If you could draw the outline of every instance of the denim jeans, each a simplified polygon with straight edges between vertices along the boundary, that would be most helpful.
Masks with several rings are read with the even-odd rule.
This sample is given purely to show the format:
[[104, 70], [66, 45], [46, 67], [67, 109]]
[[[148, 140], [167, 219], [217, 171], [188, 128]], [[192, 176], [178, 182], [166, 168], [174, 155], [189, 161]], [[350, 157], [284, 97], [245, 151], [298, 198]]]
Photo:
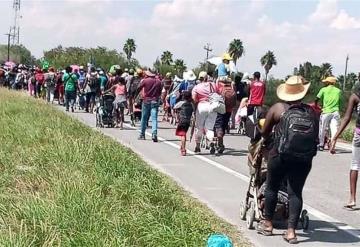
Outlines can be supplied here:
[[152, 135], [157, 135], [158, 123], [158, 114], [159, 102], [157, 101], [153, 101], [149, 102], [145, 102], [142, 104], [142, 108], [141, 127], [141, 135], [145, 137], [145, 133], [147, 125], [148, 120], [151, 114], [152, 128]]
[[65, 104], [66, 110], [69, 110], [69, 105], [70, 103], [71, 107], [74, 107], [76, 98], [76, 91], [65, 91]]

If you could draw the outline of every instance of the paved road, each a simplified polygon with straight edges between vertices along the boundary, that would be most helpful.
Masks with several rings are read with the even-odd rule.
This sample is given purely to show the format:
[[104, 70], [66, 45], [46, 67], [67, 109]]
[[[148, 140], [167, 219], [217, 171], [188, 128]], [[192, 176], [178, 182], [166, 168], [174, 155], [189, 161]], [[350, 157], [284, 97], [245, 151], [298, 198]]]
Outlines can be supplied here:
[[[281, 229], [275, 230], [275, 236], [267, 237], [259, 235], [253, 230], [247, 230], [245, 222], [239, 220], [239, 213], [240, 203], [243, 199], [248, 185], [247, 148], [248, 138], [233, 134], [226, 137], [226, 150], [222, 156], [217, 156], [208, 154], [200, 155], [194, 155], [191, 151], [187, 157], [180, 157], [179, 142], [174, 134], [174, 127], [166, 123], [160, 123], [159, 136], [161, 137], [159, 143], [153, 143], [149, 135], [145, 141], [137, 141], [138, 134], [137, 130], [127, 125], [124, 130], [114, 129], [99, 129], [102, 133], [113, 138], [142, 156], [152, 166], [169, 175], [196, 198], [205, 203], [221, 217], [229, 222], [238, 226], [255, 246], [289, 246], [280, 237], [285, 228], [280, 225]], [[351, 154], [347, 146], [343, 145], [334, 156], [324, 152], [318, 154], [314, 161], [312, 170], [304, 189], [304, 208], [310, 212], [310, 226], [308, 231], [299, 230], [298, 236], [302, 246], [360, 246], [360, 210], [352, 211], [344, 210], [343, 206], [347, 199], [348, 193], [348, 177]], [[95, 129], [95, 115], [78, 112], [68, 114]], [[188, 146], [193, 151], [193, 143]]]

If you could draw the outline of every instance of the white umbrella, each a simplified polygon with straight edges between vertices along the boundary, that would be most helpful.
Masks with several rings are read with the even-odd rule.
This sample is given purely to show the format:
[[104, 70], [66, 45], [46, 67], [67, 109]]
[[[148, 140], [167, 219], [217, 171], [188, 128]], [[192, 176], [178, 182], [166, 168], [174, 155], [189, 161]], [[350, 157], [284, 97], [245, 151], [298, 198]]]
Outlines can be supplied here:
[[[213, 57], [211, 58], [210, 58], [206, 61], [209, 62], [211, 64], [213, 64], [217, 66], [222, 63], [222, 57]], [[232, 73], [237, 73], [237, 70], [235, 65], [233, 61], [230, 61], [229, 66], [231, 74]]]

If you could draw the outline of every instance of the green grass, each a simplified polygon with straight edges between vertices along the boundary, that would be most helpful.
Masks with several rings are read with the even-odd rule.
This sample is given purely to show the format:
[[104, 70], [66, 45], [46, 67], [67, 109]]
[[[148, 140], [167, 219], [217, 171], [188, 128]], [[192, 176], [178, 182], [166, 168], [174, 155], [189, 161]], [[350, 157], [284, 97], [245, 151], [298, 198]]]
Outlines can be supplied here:
[[27, 97], [21, 94], [0, 89], [0, 216], [0, 246], [147, 246], [197, 246], [205, 246], [207, 236], [214, 232], [222, 232], [231, 236], [237, 246], [249, 246], [248, 242], [242, 238], [235, 228], [217, 217], [208, 209], [179, 188], [173, 181], [151, 168], [130, 150], [94, 131], [44, 103]]
[[341, 139], [342, 139], [347, 142], [351, 142], [352, 141], [355, 127], [355, 120], [352, 120], [347, 127], [343, 132], [341, 135]]

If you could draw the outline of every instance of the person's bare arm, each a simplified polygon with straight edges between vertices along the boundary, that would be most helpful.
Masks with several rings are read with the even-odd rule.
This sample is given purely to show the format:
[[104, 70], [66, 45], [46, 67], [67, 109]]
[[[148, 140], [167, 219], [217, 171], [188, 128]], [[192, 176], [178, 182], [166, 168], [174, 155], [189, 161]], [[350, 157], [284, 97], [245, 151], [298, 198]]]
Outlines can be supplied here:
[[275, 117], [276, 105], [275, 105], [271, 107], [266, 115], [265, 122], [263, 129], [261, 131], [262, 135], [266, 140], [269, 137], [272, 131], [275, 124]]
[[344, 116], [339, 128], [333, 139], [332, 143], [329, 151], [332, 153], [335, 153], [335, 149], [337, 140], [342, 133], [345, 129], [349, 123], [351, 119], [352, 114], [354, 107], [360, 102], [359, 97], [354, 94], [352, 94], [349, 100], [348, 104], [347, 109]]
[[347, 126], [351, 119], [352, 113], [354, 108], [359, 102], [359, 98], [354, 94], [352, 94], [349, 100], [348, 106], [342, 121], [338, 130], [334, 137], [334, 139], [337, 139], [342, 133]]

